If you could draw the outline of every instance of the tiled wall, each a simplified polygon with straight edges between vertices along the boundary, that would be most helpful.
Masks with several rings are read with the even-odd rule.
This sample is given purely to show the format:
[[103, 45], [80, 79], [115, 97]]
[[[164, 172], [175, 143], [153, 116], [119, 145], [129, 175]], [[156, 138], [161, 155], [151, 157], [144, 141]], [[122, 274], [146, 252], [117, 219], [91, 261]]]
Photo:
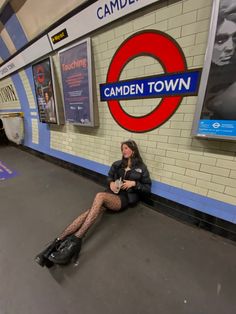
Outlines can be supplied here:
[[[32, 73], [21, 71], [18, 78], [23, 83], [28, 99], [28, 105], [24, 104], [23, 109], [28, 106], [28, 113], [26, 117], [30, 122], [31, 142], [26, 145], [52, 155], [81, 165], [101, 173], [105, 173], [112, 162], [120, 158], [120, 142], [128, 138], [136, 139], [143, 157], [150, 171], [153, 182], [153, 192], [194, 208], [231, 221], [236, 222], [236, 142], [198, 139], [190, 137], [197, 97], [185, 97], [180, 106], [171, 119], [159, 128], [146, 133], [131, 133], [121, 128], [114, 120], [111, 115], [106, 102], [100, 102], [99, 91], [99, 84], [105, 83], [108, 67], [115, 52], [121, 43], [127, 38], [138, 31], [149, 29], [160, 30], [172, 36], [182, 48], [186, 57], [189, 70], [203, 67], [204, 57], [206, 49], [212, 4], [212, 0], [183, 0], [181, 1], [161, 1], [143, 10], [91, 34], [95, 69], [95, 82], [97, 89], [96, 99], [98, 103], [100, 126], [94, 129], [78, 127], [71, 125], [49, 127], [41, 124], [35, 116], [36, 112], [32, 83]], [[163, 72], [159, 63], [150, 57], [140, 57], [133, 60], [124, 68], [121, 79], [126, 79], [159, 73]], [[130, 114], [140, 116], [148, 113], [154, 109], [158, 103], [157, 98], [148, 100], [122, 101], [121, 103], [126, 112]], [[54, 56], [54, 62], [59, 75], [58, 57]], [[20, 87], [16, 81], [15, 87], [18, 93]], [[7, 80], [3, 80], [0, 84], [7, 84]], [[0, 109], [6, 109], [5, 105], [0, 105]]]

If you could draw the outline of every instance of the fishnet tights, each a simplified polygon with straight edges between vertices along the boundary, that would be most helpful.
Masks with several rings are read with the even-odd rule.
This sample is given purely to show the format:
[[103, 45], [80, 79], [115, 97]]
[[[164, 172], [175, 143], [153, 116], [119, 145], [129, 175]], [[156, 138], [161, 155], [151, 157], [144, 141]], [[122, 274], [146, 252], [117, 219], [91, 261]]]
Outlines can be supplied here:
[[112, 210], [117, 211], [121, 209], [121, 202], [120, 198], [116, 195], [109, 193], [105, 192], [101, 192], [96, 195], [93, 203], [91, 209], [89, 209], [84, 212], [73, 221], [63, 232], [59, 238], [59, 239], [63, 240], [66, 237], [72, 234], [74, 234], [78, 237], [82, 237], [86, 232], [93, 224], [99, 215], [103, 213], [106, 209], [107, 208]]

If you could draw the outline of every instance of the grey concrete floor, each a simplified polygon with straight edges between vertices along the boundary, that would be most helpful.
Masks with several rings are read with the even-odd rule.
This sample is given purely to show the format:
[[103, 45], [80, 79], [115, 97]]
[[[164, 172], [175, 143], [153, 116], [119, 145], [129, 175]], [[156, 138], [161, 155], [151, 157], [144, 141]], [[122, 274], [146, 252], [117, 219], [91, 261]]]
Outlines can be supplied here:
[[14, 178], [0, 182], [0, 314], [144, 314], [201, 314], [236, 314], [236, 254], [235, 243], [207, 232], [174, 220], [140, 204], [135, 208], [116, 214], [106, 213], [87, 235], [80, 257], [78, 266], [72, 265], [61, 267], [57, 266], [50, 269], [40, 267], [34, 261], [34, 256], [69, 223], [83, 210], [89, 208], [95, 193], [104, 189], [98, 184], [67, 170], [11, 146], [0, 147], [0, 160], [20, 174]]

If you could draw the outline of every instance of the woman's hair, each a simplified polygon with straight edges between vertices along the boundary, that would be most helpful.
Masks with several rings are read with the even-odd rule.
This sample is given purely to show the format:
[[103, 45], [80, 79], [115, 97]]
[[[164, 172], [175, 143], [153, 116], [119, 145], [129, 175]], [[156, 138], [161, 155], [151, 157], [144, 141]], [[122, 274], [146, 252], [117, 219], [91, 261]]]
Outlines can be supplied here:
[[[123, 145], [127, 145], [133, 152], [132, 157], [131, 155], [131, 160], [132, 166], [137, 166], [144, 163], [141, 156], [137, 145], [135, 141], [130, 139], [121, 143], [121, 150], [122, 150]], [[126, 168], [128, 164], [128, 159], [123, 157], [122, 158], [122, 167]]]
[[218, 29], [222, 23], [226, 20], [236, 23], [236, 5], [233, 5], [230, 11], [230, 8], [226, 6], [224, 7], [225, 6], [220, 7], [219, 14], [218, 12], [217, 29]]

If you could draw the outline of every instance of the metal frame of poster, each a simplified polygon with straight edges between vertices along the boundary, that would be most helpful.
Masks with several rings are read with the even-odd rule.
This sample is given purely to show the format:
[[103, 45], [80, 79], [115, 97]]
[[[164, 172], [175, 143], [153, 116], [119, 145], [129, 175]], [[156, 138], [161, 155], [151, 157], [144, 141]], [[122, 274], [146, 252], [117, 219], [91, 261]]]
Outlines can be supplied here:
[[207, 48], [200, 86], [197, 104], [192, 131], [192, 135], [205, 138], [225, 139], [236, 140], [236, 5], [234, 0], [214, 0]]
[[54, 74], [51, 56], [43, 59], [32, 65], [33, 76], [38, 110], [40, 122], [44, 123], [53, 124], [58, 124], [59, 119], [58, 117], [57, 102], [56, 95], [54, 91], [55, 84], [54, 83]]
[[59, 51], [59, 58], [61, 73], [65, 119], [66, 121], [75, 125], [92, 127], [97, 126], [97, 122], [93, 97], [92, 71], [91, 50], [91, 42], [90, 37], [86, 39]]

